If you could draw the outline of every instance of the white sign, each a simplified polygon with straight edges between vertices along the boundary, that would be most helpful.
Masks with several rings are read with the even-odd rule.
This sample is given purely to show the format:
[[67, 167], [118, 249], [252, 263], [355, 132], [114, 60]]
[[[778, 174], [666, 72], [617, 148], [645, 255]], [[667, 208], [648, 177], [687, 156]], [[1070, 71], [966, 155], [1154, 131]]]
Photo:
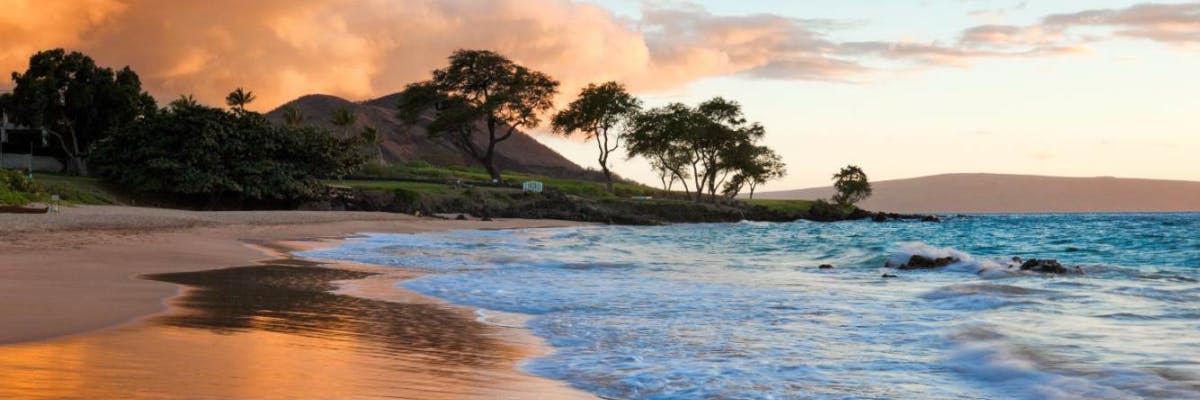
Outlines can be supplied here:
[[531, 192], [540, 193], [543, 191], [543, 183], [539, 181], [527, 181], [522, 184], [523, 191], [527, 192]]

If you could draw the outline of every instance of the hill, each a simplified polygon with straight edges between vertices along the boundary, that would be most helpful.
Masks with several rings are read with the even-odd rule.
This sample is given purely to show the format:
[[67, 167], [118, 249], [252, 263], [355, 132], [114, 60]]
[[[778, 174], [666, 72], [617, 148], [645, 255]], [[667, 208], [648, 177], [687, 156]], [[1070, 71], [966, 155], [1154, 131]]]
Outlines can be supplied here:
[[[449, 141], [439, 138], [430, 138], [423, 126], [406, 124], [396, 117], [397, 94], [363, 102], [353, 102], [334, 96], [316, 94], [304, 96], [285, 104], [266, 114], [267, 118], [282, 124], [284, 108], [291, 107], [298, 109], [304, 117], [305, 123], [338, 130], [330, 122], [331, 113], [341, 107], [351, 110], [357, 118], [358, 124], [373, 126], [384, 139], [382, 147], [385, 160], [394, 163], [422, 161], [438, 166], [462, 166], [477, 167], [478, 163], [454, 147]], [[542, 144], [528, 134], [518, 131], [511, 137], [497, 146], [496, 164], [503, 170], [566, 178], [586, 178], [595, 175]], [[479, 140], [486, 142], [486, 138], [480, 135]]]
[[[1200, 211], [1200, 182], [1099, 177], [1085, 178], [989, 174], [946, 174], [906, 179], [873, 182], [874, 196], [859, 205], [867, 209], [907, 213], [1039, 212], [1159, 212]], [[755, 198], [772, 199], [808, 199], [829, 198], [833, 192], [832, 187], [824, 187], [756, 194]]]

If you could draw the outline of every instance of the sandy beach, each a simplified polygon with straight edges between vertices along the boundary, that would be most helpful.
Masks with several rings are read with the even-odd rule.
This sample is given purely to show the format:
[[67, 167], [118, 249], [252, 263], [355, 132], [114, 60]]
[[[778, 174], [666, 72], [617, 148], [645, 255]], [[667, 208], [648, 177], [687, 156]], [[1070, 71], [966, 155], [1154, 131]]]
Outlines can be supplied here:
[[502, 328], [477, 322], [473, 310], [394, 288], [394, 283], [415, 273], [362, 265], [323, 265], [287, 258], [287, 251], [310, 246], [334, 246], [338, 240], [362, 232], [406, 233], [458, 229], [497, 229], [571, 226], [574, 222], [539, 220], [454, 221], [381, 213], [325, 212], [198, 212], [142, 208], [89, 206], [69, 208], [52, 215], [0, 215], [0, 332], [0, 398], [335, 398], [592, 398], [559, 382], [531, 376], [518, 370], [520, 361], [548, 350], [524, 329]]

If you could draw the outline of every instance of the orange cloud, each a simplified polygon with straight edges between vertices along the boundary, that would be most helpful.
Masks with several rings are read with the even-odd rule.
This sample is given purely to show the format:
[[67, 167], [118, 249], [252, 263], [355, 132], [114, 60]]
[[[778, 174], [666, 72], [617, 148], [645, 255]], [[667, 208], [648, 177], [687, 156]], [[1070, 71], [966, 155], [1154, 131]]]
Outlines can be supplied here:
[[[715, 15], [698, 6], [646, 7], [640, 20], [625, 20], [598, 6], [566, 0], [255, 0], [160, 1], [156, 0], [9, 0], [0, 22], [0, 71], [22, 70], [29, 55], [44, 48], [63, 47], [85, 51], [103, 65], [134, 67], [150, 92], [163, 100], [188, 93], [217, 105], [232, 88], [244, 87], [255, 92], [259, 99], [251, 108], [266, 110], [304, 94], [323, 93], [361, 100], [398, 91], [409, 83], [424, 79], [456, 48], [478, 48], [495, 50], [563, 81], [562, 96], [571, 96], [585, 83], [619, 79], [635, 91], [669, 90], [704, 77], [738, 75], [761, 78], [845, 81], [873, 70], [865, 61], [874, 57], [922, 65], [964, 65], [977, 58], [1063, 54], [1074, 48], [1032, 28], [994, 27], [970, 29], [955, 45], [878, 42], [840, 43], [825, 37], [830, 21], [804, 20], [769, 14], [734, 16]], [[1079, 19], [1145, 27], [1144, 18], [1160, 26], [1158, 14], [1124, 13]], [[1173, 32], [1189, 32], [1194, 21], [1186, 18], [1171, 25]], [[1165, 35], [1163, 29], [1148, 33], [1130, 27], [1130, 35]]]

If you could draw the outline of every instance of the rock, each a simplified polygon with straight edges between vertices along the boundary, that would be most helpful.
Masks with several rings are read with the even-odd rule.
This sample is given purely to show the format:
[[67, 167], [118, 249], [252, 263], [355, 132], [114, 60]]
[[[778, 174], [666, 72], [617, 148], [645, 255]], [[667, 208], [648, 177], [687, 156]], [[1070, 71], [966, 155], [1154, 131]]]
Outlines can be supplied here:
[[833, 267], [832, 265], [828, 264], [823, 264], [818, 267], [820, 269], [832, 269]]
[[481, 218], [480, 221], [489, 222], [494, 220], [490, 217], [485, 216]]
[[1082, 269], [1078, 267], [1071, 269], [1064, 266], [1056, 260], [1052, 259], [1031, 259], [1021, 264], [1020, 269], [1023, 271], [1030, 271], [1042, 273], [1060, 274], [1064, 274], [1073, 272], [1078, 273], [1082, 273]]
[[463, 214], [458, 214], [456, 218], [455, 216], [455, 220], [461, 220], [459, 221], [466, 220], [467, 220], [467, 217]]
[[933, 215], [924, 215], [926, 216], [922, 216], [920, 220], [923, 222], [931, 222], [940, 223], [942, 220], [938, 217]]
[[888, 273], [885, 273], [880, 277], [885, 278], [899, 278], [897, 277], [899, 276]]
[[[952, 257], [943, 257], [935, 259], [919, 255], [912, 255], [907, 263], [894, 267], [901, 270], [926, 269], [930, 269], [944, 267], [961, 261], [962, 260]], [[888, 264], [887, 266], [891, 267], [894, 265]]]

